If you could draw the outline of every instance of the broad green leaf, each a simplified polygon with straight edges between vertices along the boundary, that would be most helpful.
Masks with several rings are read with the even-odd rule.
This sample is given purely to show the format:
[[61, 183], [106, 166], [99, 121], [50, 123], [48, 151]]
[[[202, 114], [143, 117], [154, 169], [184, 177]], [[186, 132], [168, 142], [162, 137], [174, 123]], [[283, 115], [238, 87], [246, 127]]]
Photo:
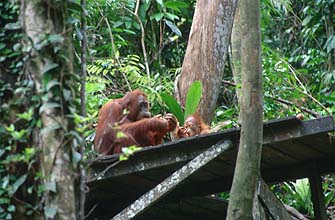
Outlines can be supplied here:
[[14, 205], [10, 205], [7, 209], [8, 212], [14, 212], [15, 210], [16, 209]]
[[4, 149], [0, 149], [0, 157], [4, 155], [5, 151]]
[[47, 91], [50, 91], [51, 88], [55, 86], [60, 86], [60, 82], [56, 80], [52, 80], [48, 82], [46, 88]]
[[161, 20], [163, 18], [164, 14], [162, 13], [157, 13], [155, 14], [154, 14], [150, 16], [150, 20], [151, 20], [155, 19], [157, 22]]
[[40, 107], [39, 112], [40, 114], [44, 112], [46, 109], [55, 108], [57, 108], [61, 106], [57, 103], [45, 103]]
[[19, 22], [11, 23], [7, 23], [4, 28], [6, 30], [17, 30], [21, 28], [20, 22], [18, 21]]
[[187, 116], [192, 114], [196, 111], [202, 95], [202, 85], [200, 81], [194, 81], [191, 85], [188, 91], [185, 104], [185, 113], [184, 117], [186, 118]]
[[45, 183], [45, 188], [49, 191], [57, 193], [55, 192], [57, 192], [56, 187], [56, 181], [53, 179]]
[[174, 20], [179, 20], [179, 17], [178, 16], [171, 13], [167, 13], [169, 12], [165, 13], [165, 17], [168, 18], [168, 19], [173, 21]]
[[168, 1], [164, 3], [165, 7], [168, 8], [175, 10], [179, 12], [180, 12], [180, 8], [187, 8], [188, 6], [185, 2], [179, 1]]
[[15, 193], [18, 189], [25, 181], [27, 177], [27, 174], [25, 174], [23, 175], [18, 179], [17, 179], [13, 185], [13, 187], [10, 193], [10, 195], [16, 194]]
[[55, 35], [50, 35], [48, 38], [48, 39], [51, 44], [56, 44], [65, 42], [64, 41], [64, 37], [62, 35], [58, 34], [53, 34]]
[[59, 124], [55, 124], [51, 126], [50, 125], [47, 127], [42, 128], [40, 134], [43, 135], [50, 133], [56, 130], [61, 128], [61, 126]]
[[176, 35], [181, 36], [182, 35], [181, 31], [179, 29], [175, 24], [170, 21], [167, 20], [165, 21], [168, 26], [169, 26], [173, 33], [174, 32]]
[[156, 0], [157, 3], [163, 7], [164, 7], [163, 0]]
[[178, 120], [181, 125], [185, 124], [184, 123], [184, 117], [182, 109], [180, 105], [171, 95], [164, 93], [160, 94], [160, 95], [162, 99], [168, 108], [168, 109]]
[[67, 89], [63, 89], [63, 96], [66, 101], [69, 101], [71, 98], [71, 91]]
[[50, 219], [54, 219], [55, 215], [56, 217], [57, 209], [55, 208], [49, 207], [45, 207], [44, 210], [45, 217], [49, 219], [50, 217]]
[[59, 65], [60, 64], [55, 63], [48, 59], [47, 58], [45, 65], [43, 67], [42, 74], [44, 74], [53, 69], [57, 68]]

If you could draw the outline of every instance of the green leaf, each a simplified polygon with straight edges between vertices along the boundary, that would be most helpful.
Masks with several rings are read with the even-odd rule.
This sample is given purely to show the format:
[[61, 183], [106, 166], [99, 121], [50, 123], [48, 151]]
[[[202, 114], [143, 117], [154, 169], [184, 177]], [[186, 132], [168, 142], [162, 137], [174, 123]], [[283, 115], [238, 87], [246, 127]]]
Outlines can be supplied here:
[[66, 101], [69, 101], [71, 98], [71, 91], [67, 89], [63, 89], [63, 96]]
[[121, 138], [126, 138], [127, 137], [125, 133], [121, 131], [118, 131], [116, 136], [118, 139]]
[[163, 7], [164, 7], [164, 5], [163, 0], [156, 0], [157, 3]]
[[72, 163], [76, 165], [82, 160], [82, 154], [81, 154], [78, 152], [74, 150], [72, 152]]
[[180, 8], [187, 8], [188, 6], [185, 2], [179, 1], [168, 1], [164, 3], [165, 7], [168, 8], [175, 10], [179, 12], [180, 12]]
[[0, 157], [4, 155], [5, 151], [4, 149], [0, 149]]
[[52, 80], [48, 82], [46, 87], [47, 91], [50, 91], [51, 88], [55, 86], [60, 86], [60, 82], [56, 80]]
[[4, 28], [6, 30], [17, 30], [21, 28], [20, 22], [18, 21], [19, 22], [11, 23], [7, 23]]
[[15, 206], [14, 205], [10, 205], [7, 209], [8, 212], [14, 212], [15, 210]]
[[154, 14], [150, 16], [150, 20], [151, 20], [155, 19], [157, 22], [161, 20], [163, 18], [164, 14], [162, 13], [157, 13], [155, 14]]
[[43, 67], [42, 74], [44, 74], [53, 69], [57, 68], [59, 66], [58, 64], [51, 61], [52, 60], [47, 59], [45, 65]]
[[60, 43], [60, 44], [64, 42], [64, 37], [62, 35], [58, 34], [53, 34], [55, 35], [51, 35], [48, 37], [48, 41], [52, 44], [56, 44]]
[[182, 36], [182, 34], [178, 27], [173, 23], [171, 21], [165, 20], [165, 23], [168, 25], [172, 32], [174, 32], [176, 35], [181, 36]]
[[302, 26], [306, 26], [312, 19], [313, 17], [310, 15], [309, 15], [303, 20], [302, 25]]
[[196, 111], [202, 95], [202, 85], [200, 81], [194, 81], [191, 85], [188, 91], [185, 104], [185, 113], [184, 117], [186, 118], [187, 116], [192, 114]]
[[18, 189], [25, 181], [27, 177], [27, 174], [22, 175], [19, 179], [17, 179], [13, 185], [13, 187], [10, 193], [9, 193], [11, 197], [14, 193], [15, 195], [15, 193]]
[[51, 180], [45, 183], [45, 188], [48, 190], [52, 192], [56, 192], [55, 193], [57, 192], [56, 187], [56, 182], [53, 178], [53, 180]]
[[40, 107], [39, 112], [40, 114], [44, 112], [46, 109], [55, 108], [57, 108], [61, 106], [57, 103], [45, 103]]
[[170, 95], [165, 93], [161, 93], [160, 95], [162, 99], [168, 108], [168, 109], [178, 120], [181, 125], [185, 124], [184, 123], [184, 117], [182, 109], [179, 103]]
[[56, 217], [57, 209], [55, 208], [49, 207], [45, 207], [44, 210], [45, 217], [48, 219], [51, 218], [49, 219], [54, 219], [55, 215]]
[[45, 128], [41, 129], [40, 135], [44, 135], [48, 133], [50, 133], [56, 130], [61, 128], [61, 127], [58, 123], [56, 124], [50, 126], [50, 125], [47, 127], [43, 127]]
[[165, 17], [173, 21], [173, 20], [177, 20], [180, 18], [178, 16], [171, 13], [167, 13], [169, 12], [165, 13]]

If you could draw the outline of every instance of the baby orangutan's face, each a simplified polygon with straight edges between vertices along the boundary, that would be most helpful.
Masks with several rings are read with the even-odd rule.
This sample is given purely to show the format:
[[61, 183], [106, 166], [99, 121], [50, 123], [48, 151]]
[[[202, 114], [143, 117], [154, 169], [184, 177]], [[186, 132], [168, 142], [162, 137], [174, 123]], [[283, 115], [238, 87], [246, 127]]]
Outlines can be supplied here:
[[195, 118], [191, 116], [192, 117], [188, 117], [185, 122], [185, 127], [184, 125], [186, 136], [188, 137], [200, 134], [201, 130], [200, 123], [199, 125]]

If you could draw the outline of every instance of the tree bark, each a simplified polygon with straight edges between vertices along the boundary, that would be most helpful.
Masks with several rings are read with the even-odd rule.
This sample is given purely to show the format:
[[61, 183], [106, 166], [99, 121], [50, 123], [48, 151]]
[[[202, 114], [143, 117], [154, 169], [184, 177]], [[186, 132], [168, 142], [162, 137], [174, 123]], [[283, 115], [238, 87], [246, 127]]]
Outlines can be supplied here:
[[[45, 188], [44, 201], [44, 216], [40, 219], [75, 219], [75, 197], [74, 184], [75, 174], [71, 159], [71, 140], [65, 137], [66, 130], [70, 128], [70, 121], [64, 116], [66, 113], [66, 107], [63, 87], [67, 87], [70, 85], [64, 85], [64, 81], [67, 76], [73, 72], [72, 46], [68, 34], [68, 30], [65, 25], [65, 11], [66, 13], [65, 3], [53, 1], [35, 0], [21, 0], [21, 21], [24, 34], [31, 40], [24, 42], [25, 47], [30, 49], [28, 58], [25, 62], [25, 72], [33, 78], [35, 85], [35, 89], [42, 99], [42, 106], [39, 108], [42, 130], [36, 130], [34, 145], [41, 149], [41, 159], [40, 164]], [[58, 83], [55, 87], [59, 86], [59, 90], [54, 91], [49, 87], [52, 80]], [[50, 37], [59, 37], [58, 39]]]
[[199, 112], [206, 122], [210, 123], [213, 116], [220, 90], [221, 80], [223, 74], [229, 41], [233, 23], [233, 19], [236, 5], [236, 0], [224, 1], [226, 0], [216, 0], [212, 1], [206, 0], [198, 0], [196, 4], [195, 12], [183, 64], [181, 74], [178, 80], [177, 87], [176, 96], [179, 102], [184, 105], [189, 86], [196, 80], [200, 80], [202, 84], [203, 90], [202, 98], [199, 107]]
[[241, 67], [242, 73], [241, 120], [242, 124], [240, 142], [233, 181], [228, 208], [227, 217], [228, 220], [237, 219], [252, 219], [252, 213], [253, 201], [257, 179], [260, 174], [260, 168], [261, 150], [263, 139], [263, 107], [262, 78], [260, 28], [260, 4], [259, 0], [247, 0], [240, 3], [241, 35]]
[[[236, 93], [239, 106], [241, 102], [241, 26], [240, 11], [240, 7], [241, 1], [238, 1], [237, 4], [232, 31], [231, 42], [231, 50], [230, 59], [231, 67], [233, 75], [233, 78], [236, 85], [235, 90], [236, 88]], [[241, 123], [241, 115], [239, 115], [238, 122], [240, 125]]]

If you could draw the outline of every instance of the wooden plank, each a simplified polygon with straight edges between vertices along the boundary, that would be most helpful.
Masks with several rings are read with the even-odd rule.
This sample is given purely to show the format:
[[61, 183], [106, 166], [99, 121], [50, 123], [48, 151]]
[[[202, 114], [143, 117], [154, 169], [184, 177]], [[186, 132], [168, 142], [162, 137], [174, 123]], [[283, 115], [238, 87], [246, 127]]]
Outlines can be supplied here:
[[264, 126], [264, 137], [263, 144], [266, 144], [290, 140], [297, 138], [306, 137], [310, 135], [315, 135], [317, 134], [329, 132], [334, 130], [333, 118], [331, 116], [327, 117], [321, 118], [305, 121], [300, 121], [298, 126], [290, 127], [290, 124], [288, 124], [283, 128], [280, 124], [274, 125], [269, 124], [266, 130]]
[[286, 153], [279, 150], [277, 150], [279, 149], [275, 146], [279, 144], [269, 144], [262, 147], [262, 152], [261, 165], [263, 169], [264, 169], [280, 165], [285, 164], [291, 164], [296, 163], [299, 161], [297, 159]]
[[175, 172], [161, 183], [138, 199], [132, 204], [126, 208], [113, 218], [113, 220], [123, 220], [130, 219], [134, 217], [138, 214], [142, 212], [151, 205], [156, 202], [164, 196], [173, 189], [173, 188], [184, 180], [197, 170], [206, 164], [226, 150], [231, 147], [231, 141], [225, 141], [222, 143], [218, 143], [199, 155], [180, 169]]
[[320, 174], [317, 167], [316, 163], [313, 163], [311, 171], [311, 176], [310, 174], [309, 180], [311, 187], [311, 192], [313, 205], [314, 213], [314, 218], [320, 220], [326, 220], [327, 218], [326, 210], [325, 205], [325, 200], [322, 187], [322, 183]]
[[272, 219], [279, 220], [283, 220], [283, 219], [287, 220], [291, 219], [291, 217], [281, 202], [273, 193], [269, 188], [265, 182], [260, 178], [259, 177], [257, 189], [258, 195], [259, 200], [262, 205], [268, 212], [271, 215]]
[[[297, 179], [303, 178], [307, 178], [310, 174], [311, 167], [310, 165], [314, 162], [310, 160], [301, 163], [293, 164], [287, 166], [273, 167], [269, 169], [266, 169], [261, 171], [262, 175], [266, 182], [279, 182]], [[324, 158], [316, 162], [318, 166], [319, 171], [323, 174], [328, 174], [326, 173], [334, 172], [335, 168], [334, 157], [329, 157], [331, 158]]]
[[334, 155], [335, 155], [335, 139], [328, 133], [322, 133], [324, 134], [315, 135], [299, 139], [300, 142], [307, 147], [313, 148], [313, 149], [318, 151], [322, 153], [326, 156], [329, 156], [329, 154]]
[[253, 211], [253, 219], [251, 220], [265, 220], [267, 219], [266, 216], [264, 209], [261, 204], [258, 198], [258, 185], [257, 183], [256, 190], [254, 196], [254, 201], [253, 208], [252, 213]]
[[285, 154], [289, 155], [293, 158], [297, 159], [299, 161], [305, 161], [311, 159], [315, 159], [320, 158], [324, 155], [323, 154], [313, 149], [301, 144], [301, 142], [299, 142], [293, 139], [294, 140], [284, 141], [282, 142], [274, 145], [274, 149], [275, 149]]

